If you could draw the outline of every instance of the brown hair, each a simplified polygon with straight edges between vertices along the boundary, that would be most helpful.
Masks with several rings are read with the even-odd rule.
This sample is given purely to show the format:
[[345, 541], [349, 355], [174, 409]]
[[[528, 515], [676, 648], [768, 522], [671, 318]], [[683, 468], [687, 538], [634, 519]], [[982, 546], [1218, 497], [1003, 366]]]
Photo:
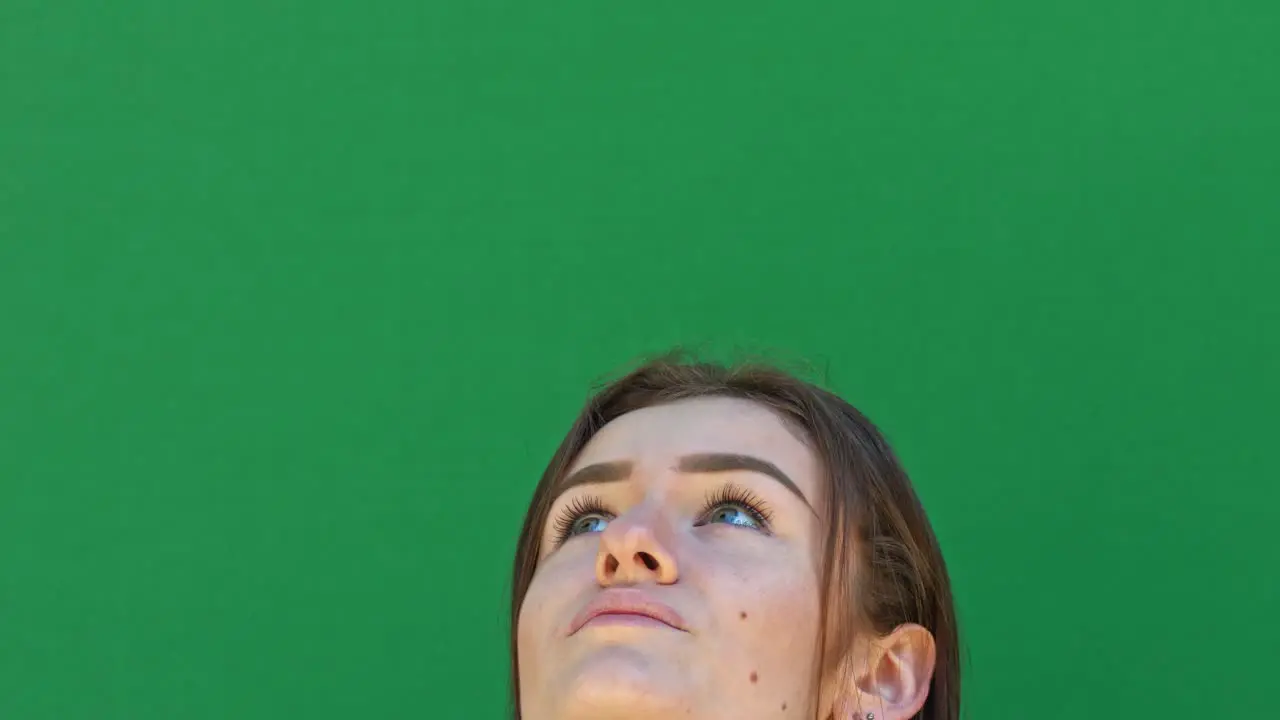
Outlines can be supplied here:
[[571, 464], [595, 433], [612, 420], [634, 410], [684, 399], [714, 396], [740, 398], [760, 403], [803, 431], [828, 473], [825, 556], [820, 587], [825, 588], [818, 655], [819, 680], [844, 662], [860, 624], [884, 634], [905, 623], [920, 624], [934, 635], [938, 654], [927, 700], [918, 720], [958, 720], [960, 704], [960, 664], [957, 621], [945, 562], [924, 510], [904, 470], [882, 435], [864, 415], [837, 395], [771, 366], [754, 364], [732, 367], [708, 362], [688, 361], [675, 352], [648, 362], [601, 389], [587, 402], [551, 459], [533, 495], [518, 542], [514, 564], [510, 642], [512, 699], [515, 719], [520, 720], [517, 627], [521, 606], [537, 568], [541, 534], [560, 482]]

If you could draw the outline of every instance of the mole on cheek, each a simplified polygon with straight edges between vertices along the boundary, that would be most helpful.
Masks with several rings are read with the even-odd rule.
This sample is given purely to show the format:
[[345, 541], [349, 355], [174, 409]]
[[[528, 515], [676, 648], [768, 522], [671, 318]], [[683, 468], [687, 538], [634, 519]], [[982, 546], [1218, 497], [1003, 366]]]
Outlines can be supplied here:
[[758, 676], [756, 671], [752, 671], [750, 675], [750, 680], [752, 684], [756, 683], [758, 679]]
[[787, 703], [785, 702], [783, 702], [781, 706], [781, 708], [784, 712], [787, 708]]
[[746, 620], [745, 619], [747, 618], [747, 614], [745, 611], [741, 611], [740, 614], [740, 619]]

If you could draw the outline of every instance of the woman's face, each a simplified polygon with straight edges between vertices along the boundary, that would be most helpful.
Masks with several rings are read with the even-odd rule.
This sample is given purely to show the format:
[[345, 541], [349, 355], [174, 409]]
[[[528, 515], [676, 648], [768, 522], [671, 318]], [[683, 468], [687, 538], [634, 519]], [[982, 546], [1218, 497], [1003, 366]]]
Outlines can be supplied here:
[[734, 718], [812, 717], [819, 604], [818, 579], [822, 544], [819, 461], [807, 444], [771, 411], [747, 400], [707, 397], [643, 409], [617, 418], [596, 434], [571, 467], [542, 532], [542, 554], [518, 619], [518, 656], [523, 720], [568, 720], [572, 718]]

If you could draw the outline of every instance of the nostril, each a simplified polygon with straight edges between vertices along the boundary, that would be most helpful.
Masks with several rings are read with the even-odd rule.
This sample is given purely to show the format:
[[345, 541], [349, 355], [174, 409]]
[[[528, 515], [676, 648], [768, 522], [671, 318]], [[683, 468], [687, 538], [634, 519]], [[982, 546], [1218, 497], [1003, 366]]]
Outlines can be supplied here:
[[611, 576], [616, 573], [620, 562], [611, 554], [605, 558], [605, 570], [606, 574]]
[[646, 552], [636, 552], [636, 558], [645, 565], [645, 567], [651, 571], [657, 570], [659, 565], [657, 560], [650, 554]]

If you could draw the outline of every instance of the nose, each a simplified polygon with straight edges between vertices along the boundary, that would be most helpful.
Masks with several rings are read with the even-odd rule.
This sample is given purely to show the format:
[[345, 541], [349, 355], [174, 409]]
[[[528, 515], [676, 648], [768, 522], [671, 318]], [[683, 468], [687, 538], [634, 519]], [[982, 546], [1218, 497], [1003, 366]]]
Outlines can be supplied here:
[[595, 569], [598, 583], [603, 587], [654, 582], [661, 584], [673, 584], [679, 580], [679, 568], [673, 548], [673, 531], [660, 513], [649, 509], [635, 508], [629, 513], [617, 518], [607, 526], [601, 534]]

